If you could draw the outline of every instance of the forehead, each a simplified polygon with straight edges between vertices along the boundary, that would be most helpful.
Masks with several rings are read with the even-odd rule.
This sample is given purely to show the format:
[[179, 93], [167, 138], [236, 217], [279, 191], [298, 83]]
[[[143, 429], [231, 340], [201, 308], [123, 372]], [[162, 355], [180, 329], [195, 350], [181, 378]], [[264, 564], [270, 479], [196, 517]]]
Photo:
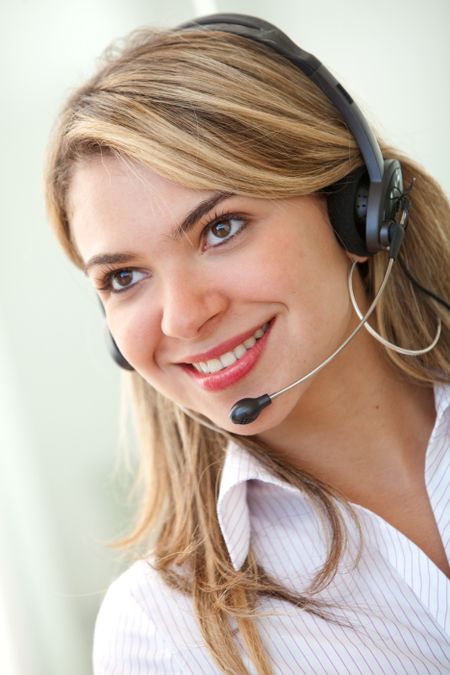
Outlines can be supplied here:
[[68, 193], [67, 207], [72, 237], [84, 260], [101, 250], [133, 245], [134, 248], [148, 236], [150, 224], [152, 236], [165, 235], [180, 222], [190, 210], [213, 195], [214, 191], [196, 190], [182, 186], [160, 176], [145, 166], [124, 158], [116, 158], [108, 155], [90, 158], [79, 163], [74, 168]]

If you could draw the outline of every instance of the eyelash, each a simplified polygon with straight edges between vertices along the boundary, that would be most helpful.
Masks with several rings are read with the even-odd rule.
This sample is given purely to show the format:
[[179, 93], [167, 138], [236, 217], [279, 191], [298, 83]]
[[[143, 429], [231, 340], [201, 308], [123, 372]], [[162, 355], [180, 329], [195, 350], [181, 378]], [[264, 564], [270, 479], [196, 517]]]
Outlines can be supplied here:
[[[242, 215], [225, 212], [223, 214], [215, 213], [212, 219], [203, 229], [201, 233], [202, 240], [204, 240], [209, 232], [211, 232], [212, 228], [220, 223], [229, 223], [234, 220], [241, 222], [242, 224], [238, 231], [228, 236], [221, 242], [202, 249], [207, 250], [211, 248], [216, 248], [225, 244], [239, 235], [244, 230], [247, 225], [246, 219]], [[119, 290], [113, 288], [112, 284], [114, 277], [124, 273], [140, 272], [140, 270], [135, 268], [112, 268], [106, 268], [98, 281], [97, 290], [114, 294], [119, 294], [135, 286], [139, 282], [136, 282]]]
[[238, 231], [231, 235], [224, 238], [222, 242], [212, 245], [206, 248], [216, 248], [225, 244], [236, 237], [240, 235], [247, 225], [247, 221], [245, 217], [239, 214], [226, 212], [221, 213], [215, 213], [212, 218], [203, 229], [201, 235], [202, 239], [204, 240], [209, 231], [211, 233], [212, 228], [220, 223], [229, 223], [234, 220], [242, 223]]
[[97, 285], [97, 290], [102, 291], [109, 292], [113, 294], [118, 294], [131, 288], [135, 286], [137, 282], [128, 286], [126, 286], [119, 290], [112, 287], [112, 284], [114, 277], [124, 273], [129, 273], [140, 272], [144, 275], [146, 274], [135, 268], [117, 268], [111, 267], [110, 269], [106, 268], [105, 272], [101, 276], [98, 280]]

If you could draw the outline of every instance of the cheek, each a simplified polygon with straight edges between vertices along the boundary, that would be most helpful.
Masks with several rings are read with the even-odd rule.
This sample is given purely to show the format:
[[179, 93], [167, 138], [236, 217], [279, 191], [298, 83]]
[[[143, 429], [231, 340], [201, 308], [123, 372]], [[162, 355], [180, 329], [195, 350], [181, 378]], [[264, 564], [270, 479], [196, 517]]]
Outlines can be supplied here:
[[251, 298], [270, 301], [279, 302], [285, 297], [295, 294], [298, 290], [299, 281], [304, 269], [308, 267], [307, 260], [301, 242], [294, 241], [288, 236], [283, 236], [280, 231], [274, 239], [273, 231], [269, 230], [264, 237], [245, 250], [233, 263], [229, 276], [230, 283], [236, 294], [245, 295], [247, 299]]
[[276, 256], [269, 255], [265, 269], [267, 281], [265, 290], [288, 309], [288, 317], [300, 340], [307, 344], [313, 344], [319, 332], [329, 336], [331, 342], [346, 329], [351, 313], [347, 284], [348, 260], [344, 252], [332, 242], [328, 247], [324, 244], [323, 249], [313, 244], [307, 248], [301, 242], [291, 246], [282, 264]]
[[240, 278], [247, 280], [247, 289], [249, 294], [283, 305], [288, 306], [294, 301], [305, 302], [308, 306], [314, 293], [316, 271], [313, 261], [313, 257], [307, 253], [302, 245], [289, 239], [277, 241], [277, 246], [266, 247], [264, 251], [258, 252], [249, 260], [247, 270]]

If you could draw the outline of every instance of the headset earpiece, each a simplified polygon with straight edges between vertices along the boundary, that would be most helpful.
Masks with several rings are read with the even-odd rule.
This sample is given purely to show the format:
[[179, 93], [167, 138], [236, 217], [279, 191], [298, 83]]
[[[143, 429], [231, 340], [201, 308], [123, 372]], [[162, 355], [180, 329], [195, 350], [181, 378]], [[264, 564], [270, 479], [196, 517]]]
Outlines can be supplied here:
[[403, 183], [401, 167], [398, 160], [385, 160], [382, 181], [371, 183], [366, 167], [360, 167], [323, 191], [327, 198], [328, 211], [331, 223], [342, 246], [348, 251], [357, 255], [366, 256], [372, 255], [383, 249], [389, 248], [390, 243], [390, 233], [389, 226], [393, 222], [400, 207], [403, 193]]
[[130, 371], [134, 371], [133, 367], [125, 358], [120, 351], [113, 337], [108, 328], [106, 328], [106, 338], [108, 349], [114, 361], [123, 369]]
[[402, 171], [400, 162], [394, 159], [384, 160], [384, 168], [381, 181], [372, 181], [370, 184], [367, 215], [366, 220], [366, 240], [368, 253], [372, 254], [383, 249], [389, 248], [391, 242], [390, 227], [400, 209], [404, 192]]
[[[120, 351], [107, 325], [106, 324], [105, 331], [105, 337], [107, 345], [108, 350], [113, 359], [117, 365], [124, 369], [129, 371], [133, 371], [134, 369], [125, 358]], [[102, 314], [105, 316], [105, 310], [103, 304], [99, 298], [98, 299]]]
[[339, 242], [345, 249], [354, 254], [364, 256], [368, 255], [365, 233], [368, 201], [369, 195], [369, 178], [366, 167], [360, 167], [323, 191], [327, 198], [327, 204], [330, 221]]

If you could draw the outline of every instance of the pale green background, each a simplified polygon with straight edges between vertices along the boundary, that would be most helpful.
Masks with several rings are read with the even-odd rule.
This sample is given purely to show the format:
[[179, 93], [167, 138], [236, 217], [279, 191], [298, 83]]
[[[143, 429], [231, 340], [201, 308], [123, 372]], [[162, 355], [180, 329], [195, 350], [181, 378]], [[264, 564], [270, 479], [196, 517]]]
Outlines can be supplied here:
[[113, 39], [144, 23], [169, 27], [203, 12], [232, 11], [255, 14], [277, 23], [307, 49], [316, 54], [351, 91], [384, 136], [414, 156], [449, 189], [450, 185], [448, 121], [450, 117], [448, 74], [450, 63], [450, 3], [446, 0], [345, 0], [280, 0], [204, 2], [140, 0], [13, 0], [0, 0], [1, 223], [0, 314], [0, 673], [7, 675], [86, 675], [91, 672], [90, 659], [93, 623], [104, 589], [127, 563], [100, 542], [123, 532], [130, 514], [125, 491], [130, 478], [123, 469], [116, 475], [119, 392], [119, 373], [105, 352], [100, 312], [88, 283], [61, 255], [46, 224], [41, 187], [41, 171], [48, 134], [61, 101], [92, 69], [97, 55]]

